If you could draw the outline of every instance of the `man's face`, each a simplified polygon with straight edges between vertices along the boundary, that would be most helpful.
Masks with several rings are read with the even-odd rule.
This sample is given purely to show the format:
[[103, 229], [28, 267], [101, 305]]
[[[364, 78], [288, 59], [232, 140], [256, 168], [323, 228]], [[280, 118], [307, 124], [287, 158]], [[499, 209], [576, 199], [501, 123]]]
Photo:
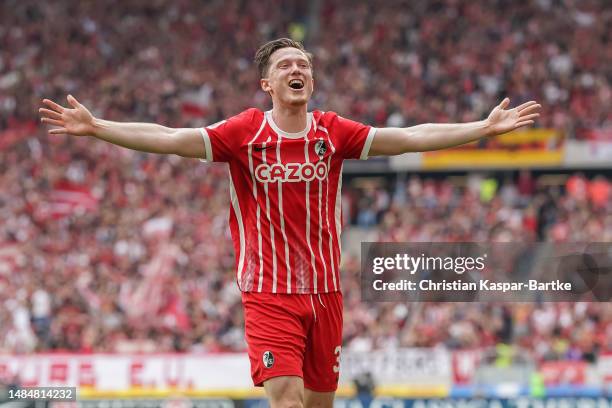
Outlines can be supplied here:
[[265, 92], [269, 92], [272, 97], [274, 104], [288, 105], [293, 106], [306, 105], [312, 94], [314, 83], [311, 66], [307, 57], [301, 50], [291, 47], [286, 47], [277, 50], [271, 55], [267, 78], [261, 78], [261, 87]]

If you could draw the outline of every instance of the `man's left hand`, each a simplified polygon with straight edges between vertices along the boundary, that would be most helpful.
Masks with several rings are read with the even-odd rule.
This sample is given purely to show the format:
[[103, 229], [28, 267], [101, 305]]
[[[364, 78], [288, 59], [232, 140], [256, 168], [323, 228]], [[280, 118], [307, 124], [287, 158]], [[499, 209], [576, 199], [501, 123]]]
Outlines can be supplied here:
[[487, 119], [488, 135], [491, 136], [502, 134], [522, 127], [532, 125], [537, 117], [539, 117], [539, 112], [541, 105], [534, 101], [530, 101], [511, 109], [507, 109], [510, 103], [509, 98], [505, 98], [501, 103], [492, 110]]

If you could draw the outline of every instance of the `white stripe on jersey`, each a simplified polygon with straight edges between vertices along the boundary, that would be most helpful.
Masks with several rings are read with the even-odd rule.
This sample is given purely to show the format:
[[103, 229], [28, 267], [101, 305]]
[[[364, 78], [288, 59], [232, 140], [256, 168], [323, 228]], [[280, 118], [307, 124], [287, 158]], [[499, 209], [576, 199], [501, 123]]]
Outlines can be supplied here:
[[238, 268], [238, 284], [240, 289], [243, 290], [242, 277], [242, 270], [244, 266], [245, 252], [245, 237], [243, 221], [235, 188], [233, 183], [231, 171], [229, 176], [230, 184], [230, 196], [231, 204], [237, 220], [239, 232], [239, 244], [240, 248]]
[[[264, 183], [264, 190], [266, 201], [266, 215], [269, 223], [270, 229], [270, 235], [272, 252], [273, 260], [273, 276], [272, 293], [277, 293], [277, 260], [275, 244], [274, 230], [273, 225], [270, 214], [270, 204], [268, 192], [268, 183]], [[266, 165], [266, 144], [270, 141], [270, 137], [262, 144], [263, 149], [262, 152], [262, 163]]]
[[[252, 146], [253, 143], [260, 134], [264, 128], [266, 123], [265, 116], [262, 121], [261, 125], [259, 129], [255, 135], [248, 144], [248, 155], [249, 167], [251, 175], [253, 188], [253, 193], [256, 204], [257, 202], [257, 187], [253, 169]], [[258, 291], [261, 292], [262, 290], [263, 278], [263, 266], [262, 243], [261, 229], [260, 218], [260, 207], [258, 204], [256, 209], [257, 217], [258, 243], [259, 269], [259, 278]]]
[[[330, 261], [332, 272], [332, 276], [334, 291], [338, 290], [336, 278], [335, 263], [334, 263], [332, 235], [333, 235], [330, 228], [329, 217], [329, 178], [326, 185], [326, 196], [327, 198], [325, 202], [325, 215], [327, 230], [329, 237], [329, 243]], [[328, 168], [331, 168], [331, 154], [328, 160]], [[342, 177], [342, 175], [339, 176]]]
[[[278, 182], [278, 204], [280, 219], [280, 225], [285, 247], [285, 256], [287, 272], [287, 293], [292, 293], [291, 282], [291, 272], [288, 242], [285, 227], [283, 210], [282, 191], [283, 182]], [[276, 155], [277, 163], [282, 164], [280, 154], [280, 146], [282, 138], [279, 136], [277, 140], [277, 144]]]
[[213, 129], [217, 127], [226, 122], [226, 119], [221, 121], [213, 124], [199, 129], [200, 133], [202, 136], [204, 142], [205, 152], [204, 158], [201, 158], [200, 161], [207, 162], [213, 162], [213, 156], [210, 138], [207, 129]]
[[[327, 274], [327, 270], [326, 263], [324, 259], [322, 248], [322, 225], [323, 227], [322, 218], [321, 208], [322, 200], [322, 182], [323, 181], [319, 180], [318, 204], [319, 226], [318, 237], [319, 235], [319, 253], [324, 269], [324, 281], [325, 293], [329, 292], [328, 291]], [[321, 140], [323, 139], [318, 139]], [[328, 168], [329, 170], [329, 165]], [[328, 176], [329, 178], [329, 173]]]
[[371, 127], [369, 131], [361, 153], [360, 156], [360, 160], [366, 160], [368, 157], [370, 148], [374, 137], [377, 130], [377, 128]]
[[[338, 290], [336, 275], [335, 265], [333, 251], [333, 235], [330, 228], [329, 219], [329, 178], [326, 185], [326, 197], [325, 205], [326, 203], [325, 212], [326, 216], [325, 217], [327, 225], [327, 229], [329, 236], [329, 246], [330, 260], [332, 271], [332, 280], [333, 278], [334, 291]], [[324, 131], [328, 135], [328, 140], [332, 149], [332, 154], [328, 158], [328, 168], [331, 174], [331, 157], [336, 151], [328, 131], [325, 127], [321, 126], [320, 125], [320, 129]], [[342, 174], [338, 175], [341, 179]], [[338, 241], [340, 238], [338, 235]]]
[[207, 161], [212, 162], [213, 160], [213, 156], [210, 138], [206, 129], [204, 128], [199, 128], [200, 133], [203, 139], [205, 150], [204, 160], [201, 161]]
[[[307, 242], [311, 256], [311, 263], [313, 270], [313, 288], [315, 295], [317, 292], [317, 280], [318, 280], [315, 261], [315, 256], [312, 247], [310, 237], [310, 226], [311, 222], [310, 217], [310, 181], [306, 181], [306, 234]], [[307, 133], [304, 137], [305, 141], [305, 145], [304, 150], [306, 163], [310, 163], [308, 152], [308, 147], [309, 143], [308, 136]]]
[[[335, 203], [335, 218], [337, 237], [338, 243], [339, 253], [341, 253], [341, 228], [342, 224], [341, 201], [342, 177], [343, 163], [341, 166], [339, 179], [338, 184], [338, 188]], [[338, 260], [338, 264], [340, 264], [340, 260]]]

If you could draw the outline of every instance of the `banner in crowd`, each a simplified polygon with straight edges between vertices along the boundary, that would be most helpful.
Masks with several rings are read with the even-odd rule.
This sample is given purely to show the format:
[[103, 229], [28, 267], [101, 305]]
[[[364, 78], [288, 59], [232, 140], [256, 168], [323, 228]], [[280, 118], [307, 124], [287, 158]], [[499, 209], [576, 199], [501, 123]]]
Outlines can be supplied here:
[[[77, 386], [80, 398], [164, 398], [179, 394], [194, 398], [205, 397], [250, 398], [264, 396], [263, 389], [254, 388], [250, 375], [250, 365], [246, 353], [195, 354], [58, 354], [0, 355], [0, 384], [19, 383], [22, 387]], [[377, 395], [385, 395], [406, 398], [422, 398], [472, 396], [507, 397], [507, 388], [493, 387], [492, 391], [481, 387], [469, 392], [468, 388], [478, 385], [475, 377], [483, 354], [476, 351], [451, 352], [441, 348], [405, 348], [365, 352], [348, 352], [342, 354], [339, 397], [354, 396], [354, 384], [365, 375], [370, 376]], [[544, 362], [538, 369], [551, 395], [591, 396], [580, 392], [586, 385], [589, 367], [585, 362]], [[596, 366], [601, 380], [612, 381], [612, 354], [603, 354]]]
[[471, 350], [459, 350], [452, 353], [453, 382], [456, 384], [467, 384], [471, 382], [479, 365], [480, 366], [483, 355], [483, 351], [480, 349], [475, 349]]
[[445, 349], [403, 348], [405, 349], [392, 349], [372, 351], [343, 353], [341, 364], [341, 383], [348, 383], [362, 375], [369, 373], [376, 385], [389, 386], [407, 384], [413, 385], [428, 386], [450, 385], [452, 380], [451, 353]]
[[28, 122], [15, 123], [11, 123], [9, 127], [5, 130], [0, 130], [0, 151], [7, 151], [14, 145], [22, 143], [33, 135], [37, 131], [38, 123], [33, 121], [26, 121]]
[[71, 215], [75, 215], [79, 216], [87, 212], [95, 212], [98, 210], [99, 198], [95, 196], [90, 186], [83, 184], [74, 184], [64, 181], [57, 184], [46, 194], [42, 200], [31, 204], [35, 209], [34, 218], [39, 221], [45, 221], [51, 219], [60, 219]]
[[612, 126], [607, 128], [591, 128], [582, 130], [577, 132], [578, 138], [582, 140], [586, 140], [592, 142], [612, 143]]
[[563, 164], [565, 140], [563, 132], [552, 129], [528, 129], [509, 133], [491, 138], [486, 138], [479, 141], [454, 148], [422, 153], [422, 170], [435, 170], [459, 168], [502, 168], [531, 167], [545, 167], [558, 166]]
[[[254, 390], [250, 374], [250, 364], [246, 353], [222, 353], [220, 354], [41, 354], [15, 356], [9, 355], [0, 355], [0, 382], [16, 382], [25, 387], [56, 386], [76, 386], [85, 397], [106, 396], [124, 397], [147, 396], [163, 396], [175, 391], [185, 392], [191, 396], [212, 396], [263, 395], [262, 389]], [[340, 396], [349, 393], [356, 378], [368, 372], [376, 385], [387, 387], [402, 386], [402, 395], [407, 395], [418, 389], [420, 396], [433, 396], [441, 394], [437, 389], [447, 390], [452, 378], [449, 351], [433, 349], [400, 349], [374, 352], [348, 352], [342, 354]]]
[[567, 152], [565, 161], [566, 167], [573, 168], [610, 168], [612, 160], [612, 128], [599, 128], [597, 129], [585, 129], [577, 133], [578, 139], [569, 141], [566, 147]]
[[545, 385], [581, 385], [585, 384], [588, 365], [585, 361], [547, 361], [540, 364], [539, 371], [542, 375]]
[[148, 390], [162, 391], [171, 389], [184, 390], [210, 390], [230, 388], [245, 388], [252, 387], [249, 362], [246, 354], [191, 354], [116, 355], [112, 354], [45, 354], [16, 356], [0, 355], [0, 377], [4, 382], [14, 380], [24, 386], [36, 387], [43, 386], [74, 386], [80, 389], [90, 389], [99, 392], [111, 392], [120, 393], [134, 391], [146, 392]]
[[612, 353], [609, 352], [605, 353], [601, 353], [598, 357], [597, 361], [596, 366], [597, 373], [602, 382], [608, 384], [612, 383]]

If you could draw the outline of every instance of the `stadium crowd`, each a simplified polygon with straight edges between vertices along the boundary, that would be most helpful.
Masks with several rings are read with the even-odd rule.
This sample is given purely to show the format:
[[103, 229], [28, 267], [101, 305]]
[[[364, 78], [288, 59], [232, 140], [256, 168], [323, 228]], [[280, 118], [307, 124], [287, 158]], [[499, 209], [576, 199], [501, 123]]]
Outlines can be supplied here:
[[[85, 139], [71, 144], [72, 158], [65, 155], [68, 139], [49, 147], [45, 160], [27, 159], [32, 153], [27, 144], [13, 151], [2, 165], [1, 189], [3, 245], [0, 250], [1, 293], [4, 300], [2, 327], [11, 328], [0, 335], [1, 348], [6, 351], [54, 350], [93, 351], [215, 351], [244, 349], [241, 302], [234, 278], [234, 263], [226, 224], [228, 195], [224, 167], [144, 155]], [[380, 186], [347, 187], [343, 196], [346, 228], [369, 227], [379, 241], [537, 241], [612, 241], [612, 218], [609, 181], [604, 178], [589, 179], [575, 173], [561, 186], [542, 186], [525, 171], [515, 180], [506, 180], [499, 189], [490, 190], [490, 179], [473, 176], [463, 186], [414, 176], [388, 190]], [[493, 345], [503, 340], [545, 355], [578, 356], [612, 346], [612, 307], [607, 303], [493, 305], [487, 304], [374, 304], [361, 302], [358, 260], [345, 255], [342, 282], [345, 295], [345, 348], [361, 350], [384, 347], [445, 345], [454, 349]], [[58, 171], [58, 164], [68, 160], [64, 169]], [[89, 186], [89, 190], [75, 189], [74, 185]]]
[[251, 60], [257, 47], [267, 40], [289, 34], [304, 41], [314, 55], [316, 90], [311, 107], [333, 110], [355, 120], [376, 125], [400, 126], [426, 122], [471, 121], [482, 117], [506, 95], [515, 103], [535, 98], [543, 104], [539, 126], [557, 128], [575, 136], [586, 129], [610, 126], [610, 102], [612, 97], [608, 64], [612, 11], [605, 0], [572, 1], [533, 0], [524, 2], [430, 1], [417, 2], [393, 0], [385, 3], [341, 0], [318, 2], [256, 2], [232, 0], [204, 2], [148, 0], [93, 2], [68, 1], [43, 3], [33, 0], [7, 0], [0, 5], [0, 128], [34, 120], [42, 97], [62, 100], [70, 92], [101, 117], [113, 120], [151, 121], [177, 127], [197, 126], [229, 117], [250, 106], [267, 108], [270, 100], [259, 88], [259, 78]]
[[[453, 183], [450, 178], [435, 179], [413, 176], [388, 188], [383, 188], [377, 183], [362, 180], [357, 188], [348, 189], [344, 195], [345, 214], [354, 225], [369, 228], [368, 241], [395, 242], [550, 242], [558, 243], [579, 242], [612, 242], [612, 185], [607, 177], [599, 176], [589, 179], [580, 173], [564, 176], [545, 174], [534, 178], [529, 171], [521, 171], [516, 178], [507, 177], [500, 183], [497, 178], [471, 174], [460, 183]], [[518, 347], [536, 359], [581, 359], [593, 361], [599, 352], [612, 350], [612, 308], [610, 303], [419, 303], [365, 303], [361, 301], [360, 263], [358, 258], [345, 259], [343, 284], [345, 304], [345, 343], [347, 349], [366, 350], [388, 347], [433, 347], [443, 345], [452, 349], [472, 349], [507, 344]]]
[[[198, 3], [183, 1], [40, 2], [11, 0], [0, 3], [0, 326], [0, 351], [203, 351], [244, 350], [240, 296], [234, 280], [234, 259], [227, 228], [228, 190], [225, 168], [185, 159], [136, 153], [86, 138], [48, 137], [35, 121], [42, 96], [57, 99], [71, 92], [97, 115], [112, 120], [151, 121], [177, 127], [201, 126], [234, 114], [249, 106], [268, 108], [268, 97], [258, 89], [259, 79], [251, 61], [255, 48], [266, 40], [289, 33], [296, 38], [304, 37], [315, 58], [316, 90], [312, 104], [373, 125], [404, 126], [423, 122], [476, 120], [507, 94], [517, 103], [530, 98], [544, 102], [540, 125], [579, 135], [582, 129], [610, 126], [610, 87], [608, 71], [610, 9], [601, 1], [562, 1], [500, 2], [496, 7], [479, 2], [388, 2], [374, 6], [366, 2], [333, 1], [267, 3], [229, 0]], [[611, 241], [610, 186], [608, 178], [588, 180], [576, 173], [561, 188], [544, 186], [526, 173], [493, 189], [491, 180], [474, 177], [465, 186], [413, 177], [394, 186], [345, 189], [345, 223], [377, 230], [380, 240], [415, 241], [486, 240], [503, 235], [508, 240]], [[462, 349], [508, 341], [533, 351], [540, 358], [589, 358], [612, 345], [612, 309], [609, 304], [570, 304], [542, 305], [360, 304], [356, 260], [347, 256], [344, 261], [345, 348], [363, 350], [382, 347], [443, 345]]]

